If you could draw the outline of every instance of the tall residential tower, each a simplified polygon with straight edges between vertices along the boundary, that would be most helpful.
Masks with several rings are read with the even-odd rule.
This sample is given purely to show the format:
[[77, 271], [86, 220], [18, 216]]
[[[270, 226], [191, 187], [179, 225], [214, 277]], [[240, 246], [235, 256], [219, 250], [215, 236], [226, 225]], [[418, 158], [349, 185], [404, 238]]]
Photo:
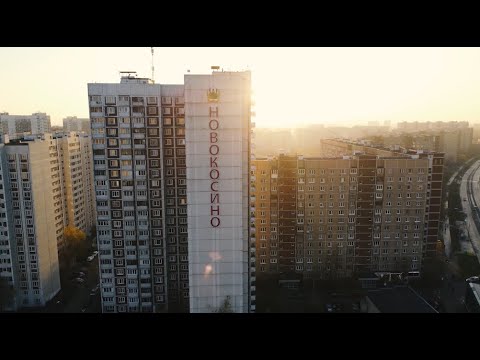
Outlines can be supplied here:
[[252, 272], [250, 260], [248, 217], [248, 194], [250, 103], [250, 72], [213, 72], [212, 75], [185, 75], [185, 85], [156, 85], [152, 80], [129, 75], [122, 77], [120, 84], [88, 84], [92, 133], [97, 212], [97, 239], [100, 251], [100, 268], [103, 312], [194, 312], [215, 311], [227, 302], [234, 312], [246, 312], [250, 310]]
[[59, 267], [57, 245], [63, 243], [64, 215], [61, 173], [56, 152], [55, 141], [50, 134], [45, 134], [44, 138], [27, 141], [12, 141], [7, 144], [0, 144], [0, 275], [6, 278], [15, 290], [14, 302], [10, 308], [14, 310], [23, 307], [33, 307], [42, 306], [60, 291]]

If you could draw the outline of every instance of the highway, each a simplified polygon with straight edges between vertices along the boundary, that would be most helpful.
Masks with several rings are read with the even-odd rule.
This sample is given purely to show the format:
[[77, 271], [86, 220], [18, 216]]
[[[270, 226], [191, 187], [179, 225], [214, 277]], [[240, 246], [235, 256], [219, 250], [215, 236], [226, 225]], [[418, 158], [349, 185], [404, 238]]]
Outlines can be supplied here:
[[480, 172], [480, 161], [475, 161], [465, 173], [462, 179], [462, 182], [460, 186], [460, 196], [462, 200], [462, 208], [467, 216], [466, 222], [466, 226], [471, 244], [480, 263], [480, 212], [477, 204], [480, 204], [479, 184]]

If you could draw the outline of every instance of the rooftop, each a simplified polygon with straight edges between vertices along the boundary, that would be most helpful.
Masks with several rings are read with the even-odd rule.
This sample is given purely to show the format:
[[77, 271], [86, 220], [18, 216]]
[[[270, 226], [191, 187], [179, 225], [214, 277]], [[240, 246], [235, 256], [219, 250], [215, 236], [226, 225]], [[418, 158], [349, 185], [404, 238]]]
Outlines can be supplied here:
[[364, 149], [369, 149], [367, 148], [388, 152], [392, 153], [389, 155], [383, 154], [380, 158], [390, 158], [404, 157], [416, 158], [415, 155], [426, 154], [444, 154], [439, 152], [421, 149], [409, 149], [402, 147], [398, 145], [393, 145], [388, 147], [376, 144], [374, 144], [369, 141], [362, 140], [356, 141], [348, 139], [336, 138], [329, 138], [327, 139], [323, 139], [322, 142], [334, 142], [358, 146]]
[[419, 295], [415, 291], [409, 287], [403, 286], [396, 287], [380, 289], [368, 291], [368, 297], [381, 313], [439, 313], [431, 306]]

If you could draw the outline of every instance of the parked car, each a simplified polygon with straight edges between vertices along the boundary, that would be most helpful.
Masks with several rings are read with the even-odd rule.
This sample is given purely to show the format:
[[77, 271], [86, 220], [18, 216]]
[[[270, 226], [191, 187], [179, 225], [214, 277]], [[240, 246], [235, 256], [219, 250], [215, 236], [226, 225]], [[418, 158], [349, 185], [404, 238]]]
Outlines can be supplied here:
[[334, 311], [333, 306], [330, 304], [326, 304], [326, 311], [330, 313]]
[[93, 254], [91, 257], [90, 255], [87, 259], [88, 262], [91, 262], [94, 258]]
[[74, 280], [78, 283], [83, 283], [86, 281], [82, 278], [78, 277]]
[[468, 278], [467, 277], [466, 282], [475, 282], [475, 283], [480, 281], [480, 277], [478, 276], [473, 276]]

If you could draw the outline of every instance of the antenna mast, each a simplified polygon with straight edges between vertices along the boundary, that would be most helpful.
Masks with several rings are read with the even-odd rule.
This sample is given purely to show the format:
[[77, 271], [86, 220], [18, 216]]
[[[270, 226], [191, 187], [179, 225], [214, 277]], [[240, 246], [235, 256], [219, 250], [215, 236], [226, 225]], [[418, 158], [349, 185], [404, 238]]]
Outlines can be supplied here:
[[154, 82], [154, 49], [155, 48], [151, 47], [152, 60], [152, 64], [151, 68], [152, 72], [152, 78], [151, 78]]

